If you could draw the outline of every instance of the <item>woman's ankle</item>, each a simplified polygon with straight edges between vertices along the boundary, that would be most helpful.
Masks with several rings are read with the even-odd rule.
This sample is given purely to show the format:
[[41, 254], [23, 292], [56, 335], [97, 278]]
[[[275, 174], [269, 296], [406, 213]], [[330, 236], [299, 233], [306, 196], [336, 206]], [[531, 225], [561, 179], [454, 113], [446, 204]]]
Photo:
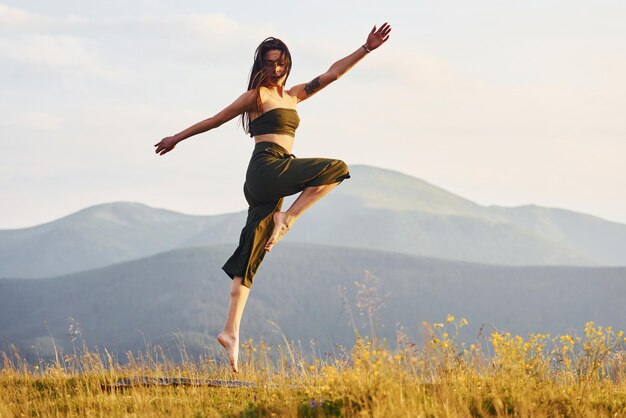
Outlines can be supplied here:
[[219, 334], [225, 336], [232, 339], [238, 339], [239, 335], [238, 336], [238, 332], [232, 331], [232, 332], [225, 329]]

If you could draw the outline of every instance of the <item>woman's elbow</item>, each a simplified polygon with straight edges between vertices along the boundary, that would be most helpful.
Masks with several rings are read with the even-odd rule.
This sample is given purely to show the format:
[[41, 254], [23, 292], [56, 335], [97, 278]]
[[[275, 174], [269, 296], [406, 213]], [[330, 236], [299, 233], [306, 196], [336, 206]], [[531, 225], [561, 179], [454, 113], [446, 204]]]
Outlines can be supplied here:
[[339, 71], [335, 70], [330, 70], [324, 75], [326, 76], [325, 78], [328, 83], [335, 81], [340, 78], [342, 74]]
[[211, 117], [205, 120], [206, 126], [210, 129], [214, 129], [220, 126], [226, 122], [227, 121], [222, 115], [218, 114], [216, 115]]

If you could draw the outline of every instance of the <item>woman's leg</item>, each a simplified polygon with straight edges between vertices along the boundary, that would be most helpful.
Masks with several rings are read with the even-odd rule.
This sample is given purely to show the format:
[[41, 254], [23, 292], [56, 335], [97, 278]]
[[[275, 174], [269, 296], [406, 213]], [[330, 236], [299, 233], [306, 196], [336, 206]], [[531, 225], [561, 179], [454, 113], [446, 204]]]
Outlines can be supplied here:
[[274, 245], [281, 239], [299, 216], [341, 182], [339, 182], [318, 186], [306, 187], [286, 212], [277, 212], [273, 215], [274, 227], [272, 234], [267, 242], [264, 249], [269, 252]]
[[236, 276], [232, 279], [230, 298], [230, 304], [224, 330], [216, 337], [220, 344], [226, 349], [230, 364], [233, 372], [238, 372], [239, 331], [240, 324], [245, 305], [249, 295], [250, 289], [242, 284], [242, 277]]

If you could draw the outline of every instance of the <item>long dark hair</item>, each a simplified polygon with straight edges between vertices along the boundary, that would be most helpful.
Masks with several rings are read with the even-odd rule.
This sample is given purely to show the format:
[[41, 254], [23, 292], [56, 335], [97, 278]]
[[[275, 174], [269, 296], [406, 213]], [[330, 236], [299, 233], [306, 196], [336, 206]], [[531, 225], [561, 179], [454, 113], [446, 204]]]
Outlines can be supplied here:
[[[248, 91], [253, 89], [256, 90], [256, 112], [262, 114], [262, 105], [259, 91], [260, 87], [270, 87], [276, 85], [278, 79], [285, 77], [284, 82], [286, 82], [291, 70], [292, 62], [289, 50], [284, 42], [274, 37], [268, 37], [258, 46], [255, 52], [253, 65], [249, 75]], [[280, 61], [286, 70], [277, 78], [274, 71], [274, 67], [265, 61], [265, 53], [271, 50], [280, 50], [282, 54]], [[250, 120], [248, 112], [244, 112], [241, 117], [243, 127], [246, 133], [249, 133], [249, 124]]]

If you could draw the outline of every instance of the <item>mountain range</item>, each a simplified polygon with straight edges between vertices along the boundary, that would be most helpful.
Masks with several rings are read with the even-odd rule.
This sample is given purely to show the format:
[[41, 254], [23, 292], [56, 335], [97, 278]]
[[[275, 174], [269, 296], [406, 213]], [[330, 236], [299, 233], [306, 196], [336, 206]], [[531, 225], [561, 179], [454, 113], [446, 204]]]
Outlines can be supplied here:
[[[528, 333], [581, 333], [587, 320], [622, 330], [626, 329], [626, 305], [622, 302], [626, 289], [626, 267], [512, 266], [498, 266], [446, 260], [390, 252], [323, 245], [280, 242], [281, 248], [268, 254], [256, 277], [242, 323], [242, 339], [263, 339], [272, 345], [282, 341], [281, 331], [289, 340], [300, 341], [304, 351], [309, 351], [312, 338], [320, 351], [328, 352], [340, 345], [350, 348], [354, 342], [354, 329], [371, 336], [368, 313], [363, 304], [374, 307], [373, 317], [379, 326], [378, 334], [395, 344], [396, 331], [402, 326], [413, 341], [421, 341], [424, 337], [421, 321], [444, 322], [448, 314], [468, 318], [469, 326], [463, 329], [460, 339], [469, 343], [480, 342], [496, 329], [524, 336]], [[91, 347], [105, 348], [123, 362], [126, 352], [146, 351], [158, 344], [173, 360], [180, 360], [180, 347], [184, 345], [188, 354], [194, 356], [221, 351], [214, 340], [224, 323], [229, 296], [230, 280], [219, 268], [231, 251], [231, 245], [223, 245], [178, 249], [97, 269], [46, 279], [0, 279], [0, 335], [8, 352], [8, 344], [15, 344], [25, 358], [33, 360], [36, 355], [52, 358], [55, 346], [66, 353], [72, 350], [72, 333], [81, 347], [83, 340]], [[360, 296], [355, 281], [372, 289], [367, 300]]]
[[[374, 249], [455, 260], [504, 265], [584, 265], [626, 266], [626, 225], [563, 209], [548, 208], [531, 205], [518, 207], [482, 206], [416, 178], [398, 172], [369, 166], [351, 165], [352, 178], [344, 182], [302, 216], [283, 241], [337, 245], [356, 248]], [[0, 230], [0, 277], [27, 278], [48, 277], [91, 269], [179, 248], [227, 243], [233, 244], [233, 251], [245, 221], [246, 211], [210, 216], [188, 215], [132, 202], [116, 202], [89, 207], [54, 221], [28, 228]], [[284, 207], [288, 207], [293, 197], [285, 199]]]

